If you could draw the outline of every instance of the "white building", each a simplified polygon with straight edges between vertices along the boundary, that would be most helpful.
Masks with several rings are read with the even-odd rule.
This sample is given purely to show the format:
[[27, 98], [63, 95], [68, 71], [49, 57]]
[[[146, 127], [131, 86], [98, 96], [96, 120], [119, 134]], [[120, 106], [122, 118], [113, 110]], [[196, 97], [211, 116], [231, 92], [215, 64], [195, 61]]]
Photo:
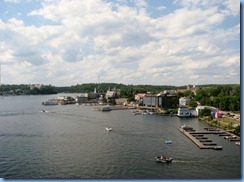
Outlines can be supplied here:
[[117, 92], [113, 91], [108, 90], [106, 93], [105, 97], [106, 99], [110, 99], [115, 98], [116, 93]]
[[197, 112], [196, 109], [192, 108], [184, 107], [180, 107], [178, 108], [178, 112], [177, 116], [182, 117], [196, 117], [197, 116]]
[[179, 105], [184, 106], [189, 105], [189, 104], [191, 100], [190, 98], [185, 97], [181, 97], [179, 100]]
[[218, 111], [218, 109], [214, 107], [210, 106], [198, 106], [196, 107], [197, 117], [201, 111], [205, 109], [209, 109], [212, 111], [210, 112], [214, 112]]

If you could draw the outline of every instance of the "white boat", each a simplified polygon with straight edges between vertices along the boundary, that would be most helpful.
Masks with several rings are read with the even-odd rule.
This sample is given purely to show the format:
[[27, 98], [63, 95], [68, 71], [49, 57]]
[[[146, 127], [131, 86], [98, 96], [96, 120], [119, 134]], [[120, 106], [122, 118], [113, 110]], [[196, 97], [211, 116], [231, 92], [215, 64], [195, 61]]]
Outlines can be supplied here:
[[106, 127], [107, 132], [108, 131], [112, 131], [112, 128], [110, 127]]
[[172, 141], [168, 140], [169, 141], [165, 141], [166, 144], [172, 144]]
[[164, 163], [168, 163], [172, 162], [172, 158], [163, 156], [157, 156], [159, 157], [155, 157], [156, 161], [157, 162]]
[[235, 142], [236, 145], [240, 146], [240, 142]]

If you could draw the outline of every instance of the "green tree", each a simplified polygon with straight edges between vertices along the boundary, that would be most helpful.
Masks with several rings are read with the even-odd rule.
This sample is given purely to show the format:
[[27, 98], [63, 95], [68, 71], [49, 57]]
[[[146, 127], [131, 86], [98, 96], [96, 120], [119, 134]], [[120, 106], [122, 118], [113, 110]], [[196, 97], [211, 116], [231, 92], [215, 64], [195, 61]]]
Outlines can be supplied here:
[[207, 108], [205, 108], [199, 112], [199, 116], [201, 117], [206, 116], [210, 116], [211, 114], [211, 110]]
[[191, 102], [190, 100], [189, 106], [194, 108], [198, 106], [196, 105], [198, 105], [196, 101], [192, 100]]

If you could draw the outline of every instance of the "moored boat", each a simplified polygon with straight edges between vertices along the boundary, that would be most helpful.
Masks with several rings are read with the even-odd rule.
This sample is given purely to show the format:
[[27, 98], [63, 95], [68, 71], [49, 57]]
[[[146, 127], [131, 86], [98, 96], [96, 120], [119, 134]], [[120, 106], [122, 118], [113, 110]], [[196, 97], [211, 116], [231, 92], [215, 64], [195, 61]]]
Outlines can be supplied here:
[[216, 146], [212, 149], [217, 150], [222, 150], [222, 146]]
[[236, 139], [237, 137], [238, 136], [231, 135], [229, 136], [225, 136], [224, 139]]
[[187, 131], [190, 130], [194, 130], [192, 129], [194, 128], [189, 125], [185, 125], [185, 124], [181, 126], [181, 128]]
[[102, 106], [101, 111], [111, 111], [111, 108], [107, 105], [103, 107]]

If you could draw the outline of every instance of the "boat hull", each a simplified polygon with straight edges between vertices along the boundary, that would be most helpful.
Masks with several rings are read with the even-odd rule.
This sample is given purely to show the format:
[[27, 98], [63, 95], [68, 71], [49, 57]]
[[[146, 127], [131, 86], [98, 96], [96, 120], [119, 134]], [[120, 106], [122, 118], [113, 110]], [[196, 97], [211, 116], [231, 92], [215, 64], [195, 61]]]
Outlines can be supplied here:
[[164, 158], [161, 156], [157, 157], [155, 157], [156, 161], [156, 162], [161, 163], [168, 163], [172, 162], [172, 158]]

